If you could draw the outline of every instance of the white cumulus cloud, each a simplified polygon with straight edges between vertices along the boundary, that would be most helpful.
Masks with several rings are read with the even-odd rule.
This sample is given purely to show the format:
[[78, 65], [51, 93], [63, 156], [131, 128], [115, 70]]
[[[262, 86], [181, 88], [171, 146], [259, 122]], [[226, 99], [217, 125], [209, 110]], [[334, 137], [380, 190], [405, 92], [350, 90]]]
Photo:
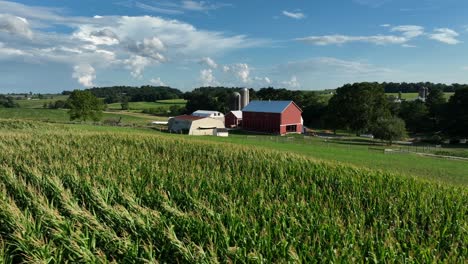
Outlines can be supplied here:
[[93, 82], [96, 78], [96, 74], [95, 70], [91, 65], [87, 64], [83, 64], [81, 65], [77, 65], [74, 67], [74, 71], [72, 75], [73, 78], [77, 79], [77, 81], [81, 84], [86, 87], [90, 87], [94, 86]]
[[218, 65], [214, 60], [209, 57], [204, 57], [200, 60], [200, 64], [205, 65], [211, 68], [215, 69], [219, 66]]
[[157, 86], [166, 86], [166, 84], [162, 81], [160, 77], [156, 78], [154, 80], [154, 78], [150, 80], [150, 83]]
[[146, 67], [152, 64], [151, 60], [148, 58], [137, 55], [133, 55], [128, 59], [124, 60], [124, 64], [125, 64], [127, 69], [131, 70], [131, 75], [135, 78], [141, 78], [144, 70]]
[[241, 82], [245, 84], [250, 82], [250, 68], [248, 64], [244, 63], [238, 63], [228, 66], [224, 67], [223, 71], [228, 72], [234, 74]]
[[202, 83], [203, 86], [215, 86], [219, 84], [216, 80], [216, 78], [214, 77], [212, 69], [204, 69], [200, 71], [200, 79]]
[[116, 33], [109, 28], [95, 29], [87, 25], [83, 25], [73, 34], [73, 38], [83, 41], [92, 43], [94, 45], [114, 45], [119, 44], [120, 40]]
[[287, 87], [285, 88], [296, 89], [297, 89], [301, 87], [301, 85], [296, 76], [292, 76], [290, 80], [288, 81], [283, 81], [281, 84], [285, 86]]

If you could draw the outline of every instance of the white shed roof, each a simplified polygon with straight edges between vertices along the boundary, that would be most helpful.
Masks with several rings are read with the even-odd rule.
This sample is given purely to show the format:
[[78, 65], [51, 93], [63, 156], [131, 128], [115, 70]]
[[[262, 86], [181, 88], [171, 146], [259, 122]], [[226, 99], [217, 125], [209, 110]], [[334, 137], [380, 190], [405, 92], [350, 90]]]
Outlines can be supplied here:
[[242, 115], [243, 117], [242, 112], [243, 111], [238, 110], [236, 111], [231, 111], [231, 112], [236, 118], [241, 119], [242, 119]]
[[221, 113], [217, 111], [203, 110], [198, 110], [194, 112], [193, 111], [192, 115], [197, 116], [212, 116], [210, 115]]

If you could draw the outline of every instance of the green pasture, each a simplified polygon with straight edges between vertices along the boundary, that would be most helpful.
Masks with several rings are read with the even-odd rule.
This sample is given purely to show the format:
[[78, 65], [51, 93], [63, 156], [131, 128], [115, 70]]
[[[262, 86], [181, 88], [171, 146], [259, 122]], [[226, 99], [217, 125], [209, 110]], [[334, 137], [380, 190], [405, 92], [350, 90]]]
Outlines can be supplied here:
[[[30, 108], [0, 108], [0, 118], [9, 119], [35, 120], [53, 122], [70, 122], [69, 116], [67, 112], [69, 110], [61, 109], [44, 109], [40, 108], [36, 109]], [[121, 121], [123, 124], [146, 125], [152, 121], [163, 120], [167, 120], [167, 118], [162, 118], [144, 114], [139, 113], [117, 112], [104, 112], [101, 122], [108, 119], [119, 120], [121, 117]]]
[[[162, 100], [154, 102], [129, 102], [129, 110], [141, 110], [154, 108], [158, 108], [160, 107], [169, 109], [172, 105], [185, 106], [186, 102], [186, 100], [182, 99], [173, 99], [171, 100]], [[107, 104], [107, 109], [112, 110], [120, 110], [121, 108], [121, 103], [113, 103], [111, 104]]]
[[[408, 100], [412, 100], [417, 99], [419, 94], [417, 93], [402, 93], [402, 99]], [[448, 92], [444, 93], [444, 94], [447, 100], [455, 93]], [[396, 98], [398, 98], [399, 94], [397, 93], [386, 93], [387, 96], [392, 96]]]
[[68, 99], [68, 95], [49, 95], [46, 97], [52, 97], [52, 99], [50, 98], [44, 99], [40, 99], [34, 98], [29, 100], [27, 99], [15, 100], [20, 106], [22, 108], [31, 108], [29, 109], [43, 108], [44, 104], [54, 103], [55, 102], [59, 100], [65, 101]]

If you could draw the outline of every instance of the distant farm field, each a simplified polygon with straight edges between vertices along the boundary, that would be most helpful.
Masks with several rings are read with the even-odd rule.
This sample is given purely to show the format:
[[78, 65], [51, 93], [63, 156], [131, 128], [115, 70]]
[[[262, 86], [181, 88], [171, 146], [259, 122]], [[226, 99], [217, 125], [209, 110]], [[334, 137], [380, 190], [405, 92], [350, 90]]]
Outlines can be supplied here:
[[22, 108], [43, 108], [44, 104], [54, 103], [58, 100], [66, 101], [68, 99], [68, 95], [51, 95], [47, 97], [51, 97], [53, 98], [42, 99], [38, 99], [36, 98], [28, 100], [28, 99], [15, 100], [20, 106]]
[[[402, 93], [402, 99], [409, 100], [413, 100], [418, 98], [419, 94], [417, 93]], [[444, 94], [447, 100], [455, 93], [446, 92]], [[386, 93], [387, 96], [392, 96], [398, 98], [399, 94], [397, 93]]]
[[[40, 108], [36, 109], [28, 108], [0, 108], [0, 118], [9, 119], [15, 119], [34, 120], [54, 122], [70, 122], [69, 116], [66, 109], [46, 109]], [[135, 113], [123, 112], [105, 112], [103, 115], [103, 122], [107, 119], [119, 120], [120, 119], [123, 124], [130, 124], [145, 125], [153, 121], [160, 120], [167, 120], [167, 118], [160, 118], [149, 115]]]
[[108, 131], [81, 125], [62, 125], [28, 121], [0, 120], [0, 252], [0, 262], [10, 263], [27, 262], [79, 262], [90, 263], [113, 262], [214, 263], [218, 262], [239, 263], [283, 263], [418, 262], [465, 263], [468, 257], [468, 197], [467, 188], [433, 183], [402, 175], [364, 169], [333, 162], [323, 162], [301, 155], [275, 150], [221, 142], [209, 142], [204, 138], [183, 137], [122, 128], [112, 128]]
[[[184, 106], [186, 105], [186, 100], [182, 99], [174, 99], [172, 100], [162, 100], [154, 102], [129, 102], [129, 109], [132, 110], [142, 110], [161, 107], [169, 109], [169, 107], [173, 105]], [[120, 110], [121, 108], [121, 103], [111, 103], [113, 104], [108, 104], [107, 107], [110, 110]]]

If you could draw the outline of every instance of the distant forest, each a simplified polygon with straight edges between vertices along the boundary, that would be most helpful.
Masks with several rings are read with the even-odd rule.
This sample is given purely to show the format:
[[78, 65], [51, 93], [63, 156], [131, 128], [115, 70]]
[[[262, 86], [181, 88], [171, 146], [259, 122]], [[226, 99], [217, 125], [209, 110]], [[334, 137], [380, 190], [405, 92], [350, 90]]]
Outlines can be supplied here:
[[[184, 98], [190, 101], [191, 98], [194, 98], [201, 94], [208, 94], [215, 95], [219, 103], [224, 103], [227, 101], [219, 102], [220, 98], [235, 91], [240, 91], [241, 87], [201, 87], [185, 93], [178, 89], [164, 86], [150, 86], [149, 85], [139, 87], [125, 86], [97, 87], [88, 89], [97, 97], [104, 99], [105, 103], [113, 103], [125, 101], [133, 102], [142, 101], [153, 102], [159, 100], [175, 99]], [[468, 84], [446, 84], [426, 82], [412, 83], [408, 83], [404, 82], [400, 83], [389, 82], [377, 83], [375, 82], [371, 84], [381, 87], [387, 93], [417, 93], [421, 87], [426, 87], [430, 90], [435, 89], [445, 92], [454, 92], [459, 89], [468, 88]], [[289, 100], [300, 101], [304, 94], [310, 93], [314, 91], [292, 91], [287, 89], [281, 88], [276, 89], [271, 87], [267, 87], [258, 90], [250, 89], [250, 98], [262, 100]], [[70, 94], [70, 91], [65, 91], [61, 94]], [[213, 102], [207, 101], [207, 105], [213, 104]], [[224, 108], [231, 108], [225, 104]], [[219, 110], [224, 110], [219, 107], [215, 107]], [[336, 89], [326, 90], [331, 92]]]
[[385, 82], [383, 83], [374, 83], [380, 85], [384, 89], [385, 93], [396, 93], [400, 92], [405, 93], [417, 93], [420, 87], [425, 87], [429, 89], [429, 90], [436, 89], [440, 90], [444, 92], [454, 92], [459, 89], [468, 88], [468, 84], [458, 84], [456, 83], [448, 85], [446, 84], [426, 82], [412, 83], [395, 83], [391, 82], [387, 83]]
[[[182, 98], [183, 94], [180, 90], [174, 88], [162, 86], [143, 86], [139, 87], [123, 86], [115, 86], [111, 87], [98, 87], [87, 89], [92, 93], [99, 98], [103, 98], [105, 103], [109, 104], [112, 103], [127, 101], [130, 102], [140, 102], [138, 101], [153, 102], [158, 100], [177, 99]], [[65, 91], [61, 94], [70, 94], [70, 91]]]

